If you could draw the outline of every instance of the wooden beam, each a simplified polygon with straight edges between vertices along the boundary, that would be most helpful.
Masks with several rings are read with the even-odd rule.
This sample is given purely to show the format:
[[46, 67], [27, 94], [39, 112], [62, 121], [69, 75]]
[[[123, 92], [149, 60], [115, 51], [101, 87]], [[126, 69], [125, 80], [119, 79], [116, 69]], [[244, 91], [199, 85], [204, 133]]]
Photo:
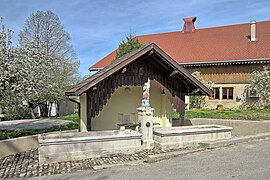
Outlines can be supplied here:
[[163, 59], [158, 58], [154, 55], [153, 55], [148, 59], [151, 59], [156, 60], [154, 61], [158, 63], [167, 70], [169, 70], [169, 67], [168, 66], [161, 62], [161, 59], [163, 62]]
[[169, 76], [171, 77], [178, 73], [177, 69], [176, 71], [175, 69]]
[[91, 123], [91, 117], [92, 119], [91, 114], [91, 108], [92, 110], [91, 103], [91, 97], [90, 99], [91, 95], [89, 92], [85, 95], [87, 95], [87, 131], [91, 131], [92, 130]]
[[194, 94], [198, 93], [200, 90], [201, 89], [197, 88], [190, 93], [191, 95]]

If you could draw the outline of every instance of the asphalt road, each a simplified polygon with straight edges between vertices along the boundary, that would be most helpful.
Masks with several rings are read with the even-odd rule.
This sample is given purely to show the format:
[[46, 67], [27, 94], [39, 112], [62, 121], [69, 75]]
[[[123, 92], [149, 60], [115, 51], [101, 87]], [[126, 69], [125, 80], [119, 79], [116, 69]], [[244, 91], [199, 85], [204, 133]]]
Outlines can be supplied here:
[[113, 179], [117, 180], [124, 179], [130, 180], [137, 179], [155, 180], [164, 179], [170, 179], [207, 180], [241, 179], [246, 180], [270, 180], [270, 138], [262, 140], [255, 140], [250, 142], [237, 144], [233, 146], [216, 149], [208, 150], [201, 152], [194, 153], [154, 163], [147, 164], [147, 163], [131, 166], [121, 166], [105, 169], [95, 171], [91, 170], [67, 174], [50, 176], [38, 178], [32, 178], [35, 179], [53, 179], [57, 180], [62, 179], [80, 180], [85, 179], [89, 180], [90, 179], [98, 180], [105, 179]]

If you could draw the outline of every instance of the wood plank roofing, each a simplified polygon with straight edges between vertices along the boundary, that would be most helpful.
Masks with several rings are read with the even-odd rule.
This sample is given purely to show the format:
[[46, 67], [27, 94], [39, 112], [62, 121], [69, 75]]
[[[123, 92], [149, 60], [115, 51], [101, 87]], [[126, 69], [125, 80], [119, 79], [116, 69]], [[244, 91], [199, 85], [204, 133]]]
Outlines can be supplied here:
[[144, 59], [141, 57], [149, 56], [154, 53], [158, 58], [155, 59], [155, 61], [159, 61], [165, 64], [171, 68], [175, 75], [179, 77], [183, 81], [190, 86], [190, 90], [202, 95], [211, 95], [211, 91], [200, 82], [194, 77], [184, 68], [175, 61], [159, 47], [155, 43], [151, 43], [123, 57], [111, 64], [107, 66], [95, 74], [86, 79], [73, 87], [68, 91], [66, 93], [67, 96], [78, 96], [92, 88], [100, 82], [112, 75], [120, 71], [121, 73], [126, 66], [135, 61]]

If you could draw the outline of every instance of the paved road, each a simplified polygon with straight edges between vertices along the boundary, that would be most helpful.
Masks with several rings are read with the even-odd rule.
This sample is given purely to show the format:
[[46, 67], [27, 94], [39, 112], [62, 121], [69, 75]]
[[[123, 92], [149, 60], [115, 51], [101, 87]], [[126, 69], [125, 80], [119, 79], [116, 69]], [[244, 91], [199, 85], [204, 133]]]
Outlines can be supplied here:
[[31, 129], [38, 129], [49, 128], [55, 126], [61, 126], [66, 125], [71, 122], [67, 120], [63, 120], [41, 119], [24, 119], [26, 120], [21, 120], [5, 121], [1, 121], [0, 124], [0, 130], [14, 130]]
[[38, 178], [32, 178], [35, 179], [53, 179], [57, 180], [62, 179], [78, 180], [87, 179], [116, 179], [114, 180], [126, 179], [130, 180], [137, 179], [145, 179], [149, 180], [152, 179], [157, 180], [162, 179], [186, 179], [191, 180], [195, 179], [204, 180], [234, 179], [253, 180], [263, 179], [262, 180], [270, 179], [270, 138], [262, 140], [257, 140], [245, 143], [238, 144], [234, 146], [220, 148], [218, 149], [208, 150], [174, 158], [151, 164], [143, 164], [132, 166], [125, 166], [115, 167], [107, 169], [103, 169], [95, 171], [91, 170], [61, 175], [57, 175]]

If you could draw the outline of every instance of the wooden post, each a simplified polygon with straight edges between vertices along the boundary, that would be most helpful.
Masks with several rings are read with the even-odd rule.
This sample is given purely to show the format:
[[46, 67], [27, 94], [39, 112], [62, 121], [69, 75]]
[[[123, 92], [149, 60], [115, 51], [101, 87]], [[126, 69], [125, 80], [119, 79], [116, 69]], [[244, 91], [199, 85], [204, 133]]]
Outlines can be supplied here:
[[92, 119], [91, 114], [91, 107], [92, 109], [91, 104], [91, 97], [90, 99], [91, 95], [88, 91], [87, 96], [87, 131], [91, 131], [92, 130], [91, 123], [91, 117]]
[[81, 132], [81, 117], [80, 119], [81, 115], [81, 106], [79, 102], [78, 104], [78, 131]]
[[184, 114], [180, 114], [180, 120], [179, 118], [180, 124], [180, 126], [184, 126]]
[[184, 122], [185, 108], [185, 102], [183, 100], [179, 100], [182, 101], [178, 103], [180, 103], [180, 113], [179, 111], [180, 115], [180, 126], [184, 126]]

